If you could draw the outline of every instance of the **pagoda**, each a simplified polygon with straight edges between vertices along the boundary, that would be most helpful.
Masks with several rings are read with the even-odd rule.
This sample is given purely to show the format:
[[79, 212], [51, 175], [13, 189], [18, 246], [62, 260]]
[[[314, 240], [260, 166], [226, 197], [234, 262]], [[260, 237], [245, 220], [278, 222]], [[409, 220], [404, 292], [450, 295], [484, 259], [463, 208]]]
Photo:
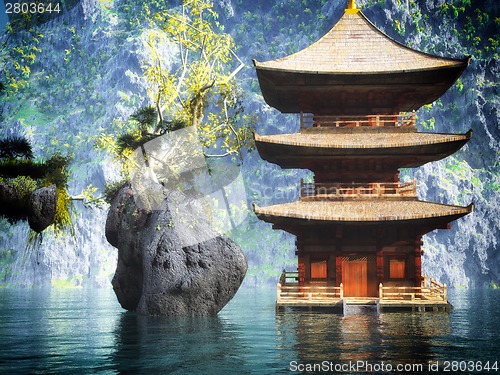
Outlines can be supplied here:
[[296, 236], [297, 271], [283, 272], [278, 285], [278, 305], [315, 306], [354, 303], [376, 304], [380, 307], [393, 306], [424, 310], [441, 306], [447, 307], [446, 286], [421, 275], [422, 235], [437, 229], [449, 229], [449, 223], [471, 212], [474, 205], [464, 207], [428, 202], [417, 199], [416, 180], [403, 182], [399, 178], [399, 168], [413, 168], [447, 157], [461, 148], [471, 137], [472, 131], [462, 134], [417, 132], [415, 110], [436, 100], [450, 88], [468, 65], [470, 58], [454, 59], [435, 56], [408, 48], [389, 37], [372, 24], [351, 0], [341, 19], [327, 34], [310, 46], [294, 54], [272, 61], [254, 63], [263, 96], [268, 104], [282, 112], [300, 114], [300, 132], [292, 134], [255, 135], [256, 146], [262, 158], [283, 168], [309, 169], [314, 173], [314, 182], [301, 182], [299, 201], [263, 207], [254, 205], [254, 211], [260, 219], [273, 224], [274, 229], [284, 230]]

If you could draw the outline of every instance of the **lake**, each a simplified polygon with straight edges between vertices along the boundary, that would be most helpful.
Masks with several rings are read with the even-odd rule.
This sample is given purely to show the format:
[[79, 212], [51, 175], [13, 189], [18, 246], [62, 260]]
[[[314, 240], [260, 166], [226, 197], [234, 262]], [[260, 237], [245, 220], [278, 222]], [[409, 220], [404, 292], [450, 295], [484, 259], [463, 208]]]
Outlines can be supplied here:
[[141, 316], [121, 309], [111, 289], [62, 289], [40, 290], [0, 289], [0, 374], [33, 374], [235, 374], [346, 373], [492, 373], [498, 373], [500, 338], [500, 289], [450, 289], [449, 298], [455, 308], [449, 313], [398, 313], [337, 315], [328, 313], [288, 311], [275, 313], [275, 288], [264, 289], [241, 289], [232, 301], [215, 317], [175, 318]]

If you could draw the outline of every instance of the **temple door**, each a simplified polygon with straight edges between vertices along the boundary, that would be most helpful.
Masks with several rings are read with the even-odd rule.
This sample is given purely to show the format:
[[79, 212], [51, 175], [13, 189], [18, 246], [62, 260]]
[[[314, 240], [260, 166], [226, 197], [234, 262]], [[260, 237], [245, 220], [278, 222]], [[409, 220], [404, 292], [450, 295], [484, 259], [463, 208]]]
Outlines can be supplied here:
[[367, 286], [368, 282], [367, 271], [367, 258], [356, 258], [350, 259], [345, 257], [343, 260], [342, 280], [344, 291], [344, 296], [349, 297], [365, 297], [368, 295]]

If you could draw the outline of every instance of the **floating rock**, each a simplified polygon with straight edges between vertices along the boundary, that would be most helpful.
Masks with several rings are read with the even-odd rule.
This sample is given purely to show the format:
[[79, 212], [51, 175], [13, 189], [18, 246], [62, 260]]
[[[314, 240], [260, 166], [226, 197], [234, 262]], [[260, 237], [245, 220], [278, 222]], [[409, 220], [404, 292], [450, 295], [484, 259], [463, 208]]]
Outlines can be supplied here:
[[135, 203], [132, 189], [128, 184], [118, 191], [111, 205], [106, 224], [106, 235], [108, 242], [118, 249], [118, 265], [112, 283], [119, 302], [126, 310], [133, 310], [146, 315], [181, 315], [185, 316], [204, 315], [215, 315], [229, 302], [239, 288], [247, 270], [247, 262], [239, 247], [226, 236], [219, 235], [196, 245], [183, 247], [166, 200], [160, 206], [158, 210], [148, 211], [138, 208]]
[[39, 233], [41, 232], [53, 223], [56, 211], [57, 199], [58, 195], [56, 185], [51, 185], [51, 186], [38, 189], [32, 192], [30, 199], [30, 211], [28, 215], [28, 221], [30, 228]]
[[0, 214], [5, 215], [3, 216], [10, 217], [19, 214], [17, 211], [19, 207], [19, 197], [17, 192], [15, 188], [9, 185], [0, 183]]

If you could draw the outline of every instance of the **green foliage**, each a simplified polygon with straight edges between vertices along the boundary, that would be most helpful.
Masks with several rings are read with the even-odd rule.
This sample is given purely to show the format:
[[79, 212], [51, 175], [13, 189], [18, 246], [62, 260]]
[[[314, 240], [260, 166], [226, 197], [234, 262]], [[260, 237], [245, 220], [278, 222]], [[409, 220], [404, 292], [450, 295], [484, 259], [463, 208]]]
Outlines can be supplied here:
[[404, 27], [399, 20], [395, 20], [394, 22], [394, 26], [396, 30], [400, 35], [404, 35], [405, 33], [405, 29]]
[[[438, 16], [443, 17], [445, 23], [454, 25], [454, 33], [460, 40], [465, 50], [477, 60], [483, 60], [489, 57], [498, 58], [499, 54], [498, 45], [500, 38], [498, 25], [494, 20], [490, 19], [490, 13], [485, 8], [483, 3], [478, 0], [454, 0], [456, 1], [446, 2], [441, 5]], [[486, 39], [485, 36], [492, 36]]]
[[158, 124], [158, 130], [159, 130], [161, 134], [172, 131], [179, 130], [188, 126], [188, 125], [184, 120], [180, 119], [174, 119], [170, 120], [165, 120]]
[[158, 137], [160, 134], [143, 133], [136, 131], [132, 131], [131, 133], [127, 133], [119, 136], [116, 142], [117, 149], [118, 153], [128, 155], [141, 146], [150, 141]]
[[4, 139], [0, 139], [0, 158], [23, 158], [32, 159], [33, 157], [32, 149], [31, 145], [25, 137], [13, 136]]
[[0, 176], [7, 177], [5, 178], [15, 177], [19, 175], [29, 176], [35, 179], [43, 178], [46, 174], [46, 168], [44, 163], [34, 161], [27, 159], [6, 159], [4, 160], [0, 160]]
[[54, 184], [57, 188], [58, 194], [56, 213], [53, 224], [56, 232], [66, 227], [71, 227], [70, 212], [71, 201], [66, 190], [68, 178], [67, 166], [72, 158], [56, 154], [44, 162], [38, 162], [33, 160], [31, 144], [23, 137], [11, 137], [0, 140], [0, 181], [5, 185], [14, 189], [18, 198], [14, 201], [9, 199], [8, 208], [4, 201], [0, 214], [7, 217], [10, 222], [14, 222], [26, 219], [30, 211], [29, 207], [31, 195], [36, 189]]
[[434, 130], [435, 126], [435, 119], [433, 116], [426, 121], [420, 121], [420, 124], [425, 131], [429, 131]]
[[6, 180], [0, 178], [0, 181], [3, 185], [14, 189], [17, 199], [13, 200], [11, 199], [7, 202], [2, 202], [0, 209], [0, 215], [6, 218], [11, 224], [20, 221], [25, 220], [29, 212], [29, 201], [32, 193], [37, 187], [36, 181], [26, 176], [18, 176], [18, 177]]
[[53, 228], [56, 233], [61, 233], [65, 229], [69, 229], [72, 235], [74, 235], [74, 230], [71, 219], [72, 203], [71, 199], [66, 189], [58, 188], [57, 191], [58, 193], [56, 206], [56, 210], [53, 223]]
[[[231, 36], [223, 32], [224, 27], [217, 21], [218, 15], [214, 10], [212, 1], [206, 0], [185, 1], [180, 9], [167, 8], [156, 4], [154, 14], [150, 12], [149, 4], [140, 6], [150, 20], [158, 26], [147, 30], [148, 45], [154, 60], [145, 70], [144, 74], [150, 85], [148, 92], [151, 100], [155, 104], [137, 109], [127, 121], [114, 120], [116, 134], [102, 134], [96, 138], [96, 146], [111, 153], [122, 166], [122, 177], [128, 179], [131, 165], [128, 161], [133, 151], [150, 141], [163, 134], [190, 126], [196, 127], [207, 157], [219, 157], [239, 154], [241, 150], [251, 150], [253, 143], [250, 127], [255, 126], [255, 116], [245, 113], [243, 105], [243, 92], [236, 83], [235, 76], [243, 66], [234, 52], [236, 46]], [[164, 69], [158, 51], [169, 42], [177, 44], [180, 52], [180, 63], [171, 70]], [[132, 5], [126, 2], [126, 8]]]
[[174, 7], [176, 5], [171, 3], [173, 1], [149, 0], [123, 0], [116, 3], [115, 7], [122, 16], [121, 19], [127, 23], [126, 27], [131, 29], [136, 28], [141, 25], [147, 25], [151, 20], [151, 15], [159, 11]]
[[69, 156], [65, 157], [57, 153], [45, 162], [39, 162], [27, 159], [10, 159], [0, 160], [0, 176], [7, 178], [13, 178], [17, 176], [26, 176], [32, 179], [40, 181], [40, 185], [46, 186], [52, 184], [62, 188], [66, 186], [69, 176], [68, 177], [67, 167], [72, 159]]
[[77, 275], [79, 276], [69, 277], [65, 279], [52, 279], [51, 281], [51, 285], [53, 288], [60, 289], [65, 289], [82, 288], [83, 276], [81, 275]]
[[45, 162], [46, 173], [45, 182], [47, 184], [55, 184], [58, 188], [63, 189], [67, 187], [67, 182], [69, 177], [67, 168], [73, 158], [70, 156], [64, 156], [59, 153], [57, 153]]
[[236, 47], [233, 38], [228, 34], [223, 32], [223, 27], [218, 21], [218, 14], [214, 11], [212, 0], [185, 0], [181, 11], [170, 9], [157, 12], [152, 18], [162, 31], [149, 30], [148, 42], [153, 56], [159, 56], [157, 50], [165, 37], [178, 45], [180, 53], [180, 65], [171, 71], [164, 70], [159, 58], [145, 70], [145, 75], [150, 84], [149, 91], [150, 96], [156, 103], [161, 125], [164, 117], [173, 119], [172, 124], [184, 123], [197, 128], [206, 148], [211, 150], [210, 156], [225, 156], [239, 153], [242, 148], [249, 148], [251, 144], [248, 129], [252, 122], [249, 118], [242, 115], [242, 97], [235, 81], [235, 75], [243, 66], [234, 52]]
[[39, 45], [44, 36], [41, 32], [32, 28], [26, 28], [18, 33], [14, 33], [13, 28], [8, 28], [11, 32], [13, 41], [9, 49], [4, 47], [6, 51], [7, 58], [4, 58], [3, 71], [3, 75], [7, 85], [4, 85], [4, 91], [9, 95], [14, 94], [19, 91], [28, 87], [28, 81], [32, 73], [32, 66], [35, 64], [37, 57], [42, 51]]
[[158, 116], [155, 108], [151, 106], [147, 106], [139, 109], [131, 115], [131, 120], [136, 121], [139, 125], [139, 130], [143, 131], [147, 131], [152, 128], [155, 128], [157, 122]]
[[119, 136], [116, 142], [117, 150], [119, 153], [123, 153], [127, 151], [131, 152], [145, 143], [142, 139], [141, 133], [137, 131], [128, 133]]
[[121, 155], [129, 155], [136, 149], [148, 142], [167, 132], [177, 130], [186, 127], [187, 123], [181, 119], [177, 119], [169, 121], [159, 120], [157, 110], [151, 106], [149, 106], [137, 109], [130, 117], [130, 122], [132, 123], [132, 127], [126, 132], [118, 137], [115, 143], [114, 150], [119, 160]]
[[121, 181], [110, 182], [106, 184], [104, 193], [105, 199], [106, 202], [110, 204], [120, 189], [126, 182], [126, 180], [119, 180]]
[[13, 187], [14, 187], [17, 193], [19, 198], [23, 205], [27, 206], [32, 192], [37, 188], [37, 182], [31, 178], [27, 176], [18, 176], [8, 180], [8, 184]]
[[106, 202], [103, 196], [96, 196], [96, 192], [100, 189], [90, 184], [85, 187], [85, 188], [81, 193], [81, 195], [77, 198], [83, 200], [84, 204], [85, 207], [90, 209], [97, 208], [102, 208], [105, 202]]

